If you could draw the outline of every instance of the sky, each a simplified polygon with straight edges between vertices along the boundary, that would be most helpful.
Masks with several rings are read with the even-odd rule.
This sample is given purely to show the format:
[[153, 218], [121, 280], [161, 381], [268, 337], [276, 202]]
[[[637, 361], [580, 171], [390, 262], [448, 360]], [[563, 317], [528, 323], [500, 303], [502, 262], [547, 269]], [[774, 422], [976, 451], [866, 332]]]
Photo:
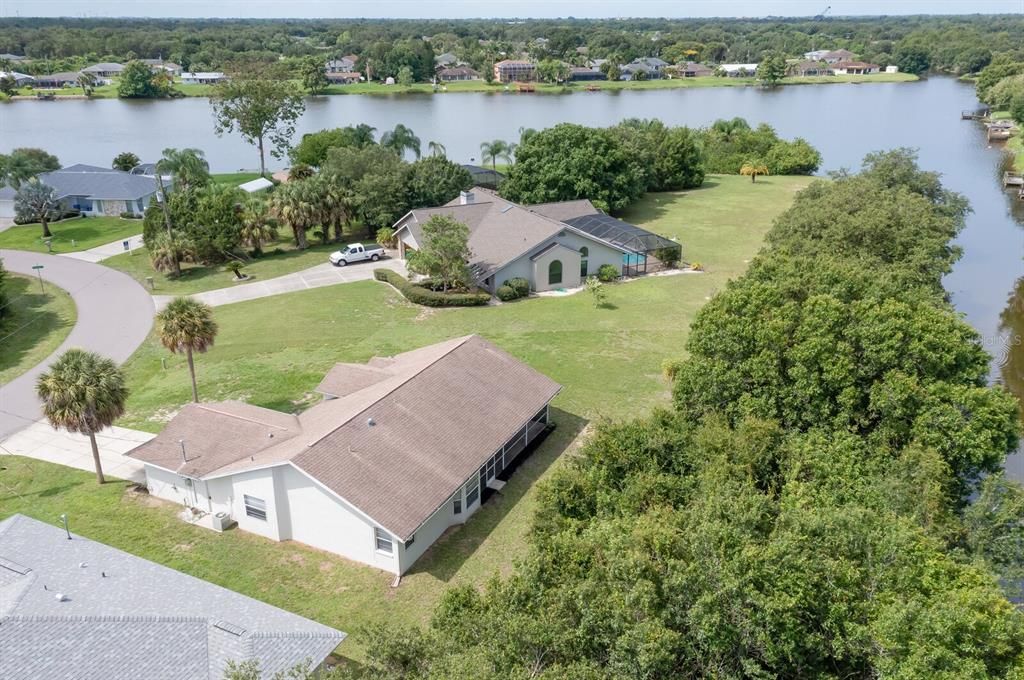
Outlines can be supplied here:
[[712, 17], [813, 16], [830, 6], [832, 15], [1024, 13], [1024, 0], [545, 0], [0, 0], [0, 16], [82, 16], [183, 17], [201, 18], [222, 17], [274, 18], [282, 17], [377, 18], [573, 17], [599, 18], [612, 17]]

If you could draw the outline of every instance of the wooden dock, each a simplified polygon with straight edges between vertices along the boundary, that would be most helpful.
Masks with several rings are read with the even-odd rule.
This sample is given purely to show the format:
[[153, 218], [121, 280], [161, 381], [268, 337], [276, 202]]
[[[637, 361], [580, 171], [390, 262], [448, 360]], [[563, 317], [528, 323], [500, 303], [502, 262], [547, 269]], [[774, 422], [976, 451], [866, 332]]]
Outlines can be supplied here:
[[1024, 174], [1020, 173], [1006, 171], [1003, 176], [1003, 182], [1004, 188], [1017, 188], [1017, 199], [1024, 201]]
[[973, 110], [963, 110], [961, 113], [961, 120], [982, 120], [988, 117], [990, 110], [986, 107]]

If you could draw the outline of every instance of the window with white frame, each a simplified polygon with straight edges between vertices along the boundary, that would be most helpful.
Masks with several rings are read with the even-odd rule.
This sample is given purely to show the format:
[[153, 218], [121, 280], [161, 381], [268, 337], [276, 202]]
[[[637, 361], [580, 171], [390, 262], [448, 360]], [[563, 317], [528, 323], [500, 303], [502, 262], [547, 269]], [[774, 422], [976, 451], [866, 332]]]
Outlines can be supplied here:
[[392, 554], [393, 552], [393, 544], [390, 534], [379, 528], [374, 528], [375, 538], [375, 542], [376, 550], [383, 553]]
[[465, 505], [468, 510], [477, 500], [479, 496], [479, 485], [475, 475], [474, 478], [471, 482], [466, 494], [466, 501]]
[[245, 511], [247, 516], [264, 521], [267, 519], [266, 502], [262, 499], [247, 495], [243, 495]]
[[456, 495], [453, 501], [453, 514], [458, 515], [462, 513], [462, 503], [461, 490]]

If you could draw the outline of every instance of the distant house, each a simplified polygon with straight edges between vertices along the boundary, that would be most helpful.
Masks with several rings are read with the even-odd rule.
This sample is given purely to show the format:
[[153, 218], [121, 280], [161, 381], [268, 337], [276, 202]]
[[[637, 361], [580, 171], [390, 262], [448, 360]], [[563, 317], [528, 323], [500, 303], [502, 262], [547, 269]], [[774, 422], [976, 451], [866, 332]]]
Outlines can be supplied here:
[[78, 72], [59, 72], [46, 75], [37, 76], [34, 86], [38, 88], [55, 88], [72, 87], [78, 85], [78, 80], [81, 74]]
[[0, 53], [0, 60], [4, 60], [14, 62], [27, 61], [28, 59], [25, 55], [17, 55], [9, 53]]
[[889, 65], [885, 67], [885, 73], [890, 74], [900, 73], [899, 72], [899, 67], [896, 65]]
[[345, 633], [161, 565], [17, 513], [0, 522], [0, 651], [0, 677], [10, 680], [45, 678], [103, 678], [107, 680], [210, 680], [223, 678], [228, 662], [256, 662], [267, 678], [307, 661], [316, 669], [345, 637]]
[[11, 187], [5, 185], [0, 187], [0, 218], [8, 219], [12, 219], [16, 216], [15, 203], [16, 190]]
[[458, 66], [454, 67], [441, 69], [437, 74], [437, 78], [441, 81], [446, 82], [480, 80], [480, 73], [467, 66]]
[[652, 233], [601, 213], [587, 199], [534, 205], [520, 205], [501, 198], [487, 189], [476, 187], [446, 205], [435, 208], [414, 209], [401, 218], [393, 227], [401, 258], [405, 258], [410, 250], [420, 250], [425, 242], [421, 225], [435, 215], [449, 216], [465, 224], [470, 231], [468, 245], [474, 257], [468, 264], [478, 286], [493, 293], [506, 279], [523, 278], [529, 282], [531, 290], [540, 292], [554, 289], [578, 287], [587, 276], [594, 275], [602, 265], [611, 265], [620, 274], [642, 273], [648, 267], [648, 254], [663, 248], [679, 248], [678, 244]]
[[587, 81], [606, 80], [608, 76], [597, 68], [577, 67], [571, 67], [569, 73], [569, 81]]
[[718, 67], [727, 77], [753, 77], [756, 73], [758, 67], [757, 63], [740, 64], [723, 64]]
[[526, 82], [535, 80], [536, 76], [536, 65], [532, 62], [521, 60], [503, 60], [494, 64], [493, 70], [495, 80], [503, 83], [516, 82]]
[[395, 574], [403, 574], [449, 527], [465, 523], [494, 489], [500, 489], [508, 474], [548, 429], [548, 404], [561, 389], [558, 384], [478, 336], [464, 336], [389, 357], [376, 357], [364, 364], [342, 363], [335, 365], [316, 388], [326, 399], [296, 416], [235, 401], [185, 405], [158, 436], [126, 454], [143, 462], [150, 494], [207, 513], [225, 512], [242, 529], [277, 541], [295, 540]]
[[8, 77], [12, 78], [17, 86], [20, 87], [26, 85], [32, 85], [36, 84], [37, 80], [36, 78], [30, 75], [14, 71], [0, 71], [0, 79], [8, 78]]
[[356, 60], [345, 57], [337, 59], [333, 59], [326, 62], [325, 67], [325, 72], [328, 74], [334, 73], [351, 72], [355, 70], [356, 64]]
[[456, 55], [452, 53], [448, 52], [439, 55], [434, 58], [435, 68], [440, 69], [446, 68], [452, 66], [458, 65], [459, 61]]
[[219, 83], [227, 79], [226, 73], [218, 72], [182, 72], [181, 79], [182, 84], [191, 85], [211, 85]]
[[789, 67], [788, 71], [791, 75], [803, 77], [812, 76], [832, 75], [834, 70], [822, 61], [803, 61]]
[[803, 56], [805, 60], [814, 62], [823, 61], [826, 54], [830, 53], [830, 50], [823, 50], [816, 50], [805, 53]]
[[506, 178], [504, 174], [493, 169], [470, 164], [464, 164], [461, 166], [470, 173], [472, 179], [473, 185], [491, 189], [497, 189], [500, 184]]
[[156, 181], [152, 176], [135, 174], [109, 168], [78, 164], [55, 171], [40, 174], [38, 178], [41, 182], [54, 188], [63, 208], [68, 211], [76, 211], [88, 216], [118, 216], [124, 213], [141, 216], [157, 195]]
[[853, 60], [856, 56], [853, 52], [843, 49], [826, 52], [820, 59], [829, 64], [834, 64], [840, 62]]
[[705, 77], [714, 75], [714, 69], [701, 63], [689, 61], [677, 66], [677, 70], [680, 77], [686, 78]]
[[643, 73], [647, 79], [658, 79], [663, 77], [663, 70], [670, 65], [660, 58], [652, 57], [638, 58], [627, 64], [620, 65], [620, 80], [632, 80], [636, 79], [638, 73]]
[[158, 73], [162, 71], [166, 72], [173, 76], [178, 76], [181, 74], [182, 70], [181, 66], [172, 62], [166, 62], [161, 59], [142, 59], [141, 61], [148, 66], [149, 66], [154, 73]]
[[126, 67], [123, 64], [110, 62], [101, 62], [82, 69], [82, 73], [89, 73], [98, 78], [111, 78], [120, 76]]
[[247, 193], [257, 193], [268, 189], [274, 186], [274, 183], [270, 180], [264, 177], [260, 177], [241, 184], [237, 187], [241, 190]]
[[326, 73], [326, 77], [332, 84], [346, 84], [357, 83], [361, 81], [361, 73], [354, 71], [344, 71], [340, 72], [332, 72]]
[[880, 65], [857, 61], [844, 61], [833, 63], [831, 66], [835, 75], [865, 75], [878, 73], [880, 69]]

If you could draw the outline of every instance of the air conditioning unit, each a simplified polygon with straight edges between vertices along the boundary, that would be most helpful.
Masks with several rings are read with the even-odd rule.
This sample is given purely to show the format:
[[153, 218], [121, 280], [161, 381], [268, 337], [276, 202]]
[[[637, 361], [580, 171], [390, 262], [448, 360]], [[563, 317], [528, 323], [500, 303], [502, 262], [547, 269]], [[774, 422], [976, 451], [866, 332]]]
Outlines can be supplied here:
[[214, 514], [211, 519], [213, 529], [219, 532], [222, 532], [234, 526], [236, 523], [227, 512], [220, 511]]

